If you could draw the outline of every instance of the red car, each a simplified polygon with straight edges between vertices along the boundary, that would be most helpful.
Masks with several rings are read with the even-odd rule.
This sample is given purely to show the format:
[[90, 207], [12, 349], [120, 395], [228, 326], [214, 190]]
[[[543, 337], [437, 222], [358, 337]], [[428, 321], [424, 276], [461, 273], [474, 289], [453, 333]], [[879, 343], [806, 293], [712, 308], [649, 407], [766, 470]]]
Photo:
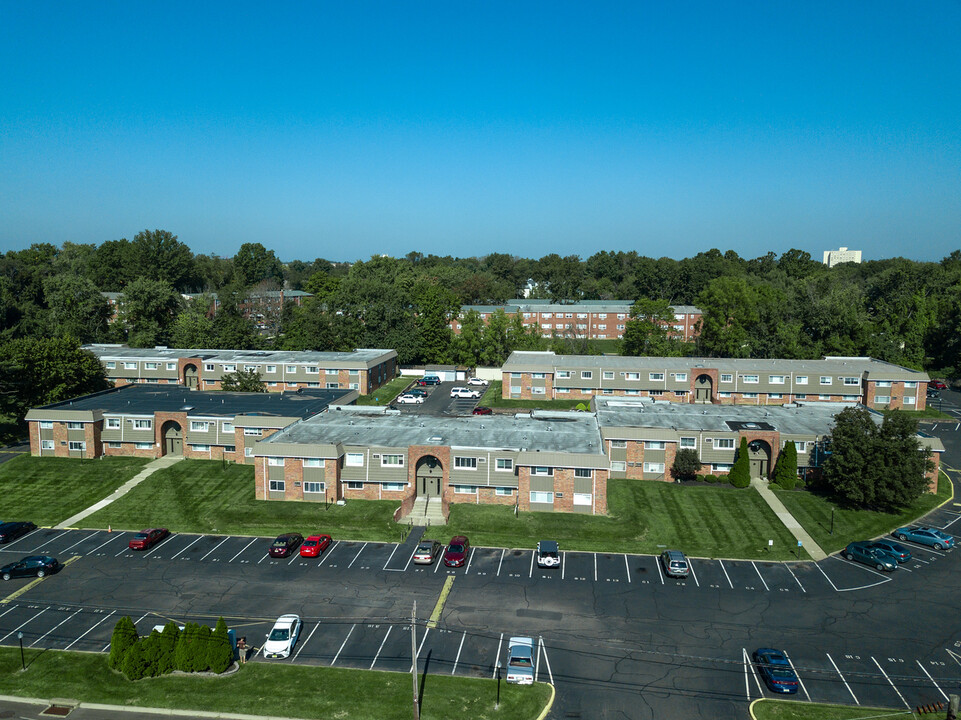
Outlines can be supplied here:
[[169, 536], [169, 530], [166, 528], [156, 528], [154, 529], [147, 529], [138, 533], [129, 541], [128, 546], [132, 550], [146, 550]]
[[326, 534], [309, 535], [300, 547], [300, 556], [305, 557], [318, 557], [320, 554], [328, 549], [332, 541], [331, 536]]
[[475, 415], [492, 415], [493, 413], [492, 408], [485, 406], [478, 406], [473, 409], [472, 414]]
[[273, 541], [269, 548], [269, 553], [270, 557], [279, 558], [284, 558], [289, 556], [300, 546], [303, 541], [303, 536], [298, 533], [291, 532], [280, 535]]
[[937, 380], [931, 380], [929, 383], [929, 387], [939, 390], [943, 390], [947, 389], [947, 385], [943, 381]]
[[469, 539], [465, 536], [455, 536], [451, 539], [443, 558], [445, 566], [452, 567], [460, 567], [464, 565], [469, 554], [470, 550]]

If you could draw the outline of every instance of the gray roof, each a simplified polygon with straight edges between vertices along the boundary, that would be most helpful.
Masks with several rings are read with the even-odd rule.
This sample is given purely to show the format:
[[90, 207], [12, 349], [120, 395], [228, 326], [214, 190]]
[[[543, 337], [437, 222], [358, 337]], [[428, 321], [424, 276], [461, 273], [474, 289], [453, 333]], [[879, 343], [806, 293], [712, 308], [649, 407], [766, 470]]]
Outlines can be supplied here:
[[594, 414], [571, 412], [537, 412], [530, 414], [453, 417], [387, 412], [373, 413], [367, 408], [333, 408], [322, 414], [293, 425], [263, 441], [261, 445], [273, 443], [324, 445], [334, 444], [381, 447], [440, 446], [507, 450], [539, 450], [543, 452], [602, 454], [600, 434]]
[[[461, 307], [461, 314], [473, 310], [482, 313], [491, 313], [498, 309], [502, 309], [509, 313], [524, 312], [535, 312], [542, 313], [546, 312], [563, 313], [571, 312], [608, 313], [629, 313], [635, 301], [629, 300], [585, 300], [574, 303], [554, 303], [545, 299], [518, 299], [509, 301], [503, 305], [465, 305]], [[696, 314], [702, 314], [701, 310], [695, 306], [685, 305], [671, 305], [673, 313]]]
[[184, 357], [232, 363], [278, 363], [299, 363], [336, 364], [343, 367], [354, 365], [372, 366], [396, 355], [396, 351], [387, 349], [360, 349], [342, 352], [310, 351], [272, 351], [217, 349], [183, 349], [160, 346], [153, 348], [131, 348], [123, 345], [107, 344], [89, 344], [82, 347], [97, 355], [100, 360], [117, 360], [130, 359], [168, 361]]

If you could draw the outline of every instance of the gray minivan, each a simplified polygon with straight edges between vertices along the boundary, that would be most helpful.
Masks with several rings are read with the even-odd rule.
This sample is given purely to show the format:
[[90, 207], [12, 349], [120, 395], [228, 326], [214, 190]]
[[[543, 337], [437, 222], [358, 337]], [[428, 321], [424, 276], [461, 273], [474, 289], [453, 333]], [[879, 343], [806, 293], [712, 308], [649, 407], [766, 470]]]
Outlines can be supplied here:
[[673, 550], [664, 550], [660, 556], [661, 561], [665, 574], [670, 577], [681, 578], [688, 578], [690, 571], [689, 564], [686, 557], [681, 551]]

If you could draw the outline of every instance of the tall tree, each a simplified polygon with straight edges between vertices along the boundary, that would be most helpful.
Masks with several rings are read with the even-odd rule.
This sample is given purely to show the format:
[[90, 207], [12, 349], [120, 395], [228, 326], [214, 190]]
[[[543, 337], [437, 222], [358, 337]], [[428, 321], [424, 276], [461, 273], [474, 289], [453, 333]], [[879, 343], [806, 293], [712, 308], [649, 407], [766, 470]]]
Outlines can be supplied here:
[[191, 299], [183, 304], [183, 308], [177, 315], [171, 327], [170, 334], [170, 341], [172, 346], [178, 348], [189, 348], [204, 349], [217, 347], [213, 321], [212, 317], [214, 313], [215, 301], [212, 295], [204, 293]]
[[640, 297], [632, 306], [629, 319], [626, 324], [621, 343], [622, 355], [667, 357], [680, 355], [680, 345], [669, 336], [674, 320], [674, 312], [667, 300], [652, 300]]
[[167, 343], [170, 328], [182, 306], [182, 298], [167, 282], [140, 277], [129, 284], [122, 297], [119, 309], [119, 320], [127, 332], [129, 344], [134, 347], [149, 347]]
[[54, 336], [71, 336], [84, 343], [103, 340], [106, 336], [108, 319], [112, 313], [105, 298], [89, 279], [80, 275], [67, 273], [49, 277], [44, 280], [45, 299], [48, 307], [49, 333]]
[[136, 235], [130, 246], [130, 256], [136, 270], [135, 276], [142, 275], [151, 279], [167, 283], [173, 289], [183, 292], [187, 290], [193, 281], [194, 277], [193, 255], [188, 246], [178, 241], [177, 236], [165, 230], [144, 230]]
[[757, 294], [743, 277], [718, 277], [711, 281], [698, 297], [697, 302], [703, 313], [698, 341], [703, 353], [709, 356], [737, 358], [750, 356], [749, 336], [751, 327], [759, 320]]
[[233, 264], [243, 285], [247, 287], [265, 281], [273, 281], [279, 285], [283, 284], [283, 266], [272, 250], [268, 250], [260, 243], [243, 243], [233, 259]]

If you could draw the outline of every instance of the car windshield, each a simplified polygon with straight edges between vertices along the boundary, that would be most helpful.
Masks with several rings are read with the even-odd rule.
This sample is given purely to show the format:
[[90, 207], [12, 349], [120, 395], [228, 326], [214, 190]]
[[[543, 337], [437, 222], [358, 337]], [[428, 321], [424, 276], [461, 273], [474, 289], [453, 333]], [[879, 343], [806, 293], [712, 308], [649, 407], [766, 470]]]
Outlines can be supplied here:
[[555, 557], [557, 556], [557, 552], [555, 551], [541, 551], [541, 556], [548, 557]]
[[269, 640], [274, 641], [284, 641], [289, 639], [290, 635], [290, 631], [286, 628], [275, 628], [270, 632]]
[[449, 552], [455, 553], [459, 553], [464, 552], [464, 546], [460, 544], [451, 544], [449, 547]]
[[770, 669], [770, 675], [775, 678], [784, 679], [789, 679], [794, 680], [794, 675], [789, 669], [775, 668]]
[[432, 545], [428, 543], [419, 545], [417, 549], [417, 553], [430, 553], [432, 550]]
[[273, 543], [273, 547], [286, 547], [289, 541], [285, 538], [277, 538]]
[[509, 661], [509, 665], [513, 667], [531, 667], [532, 665], [531, 659], [528, 657], [516, 656], [512, 656]]
[[307, 540], [302, 544], [306, 547], [310, 547], [315, 546], [319, 543], [318, 542], [314, 540]]
[[148, 537], [147, 533], [138, 533], [134, 536], [133, 540], [144, 540]]

